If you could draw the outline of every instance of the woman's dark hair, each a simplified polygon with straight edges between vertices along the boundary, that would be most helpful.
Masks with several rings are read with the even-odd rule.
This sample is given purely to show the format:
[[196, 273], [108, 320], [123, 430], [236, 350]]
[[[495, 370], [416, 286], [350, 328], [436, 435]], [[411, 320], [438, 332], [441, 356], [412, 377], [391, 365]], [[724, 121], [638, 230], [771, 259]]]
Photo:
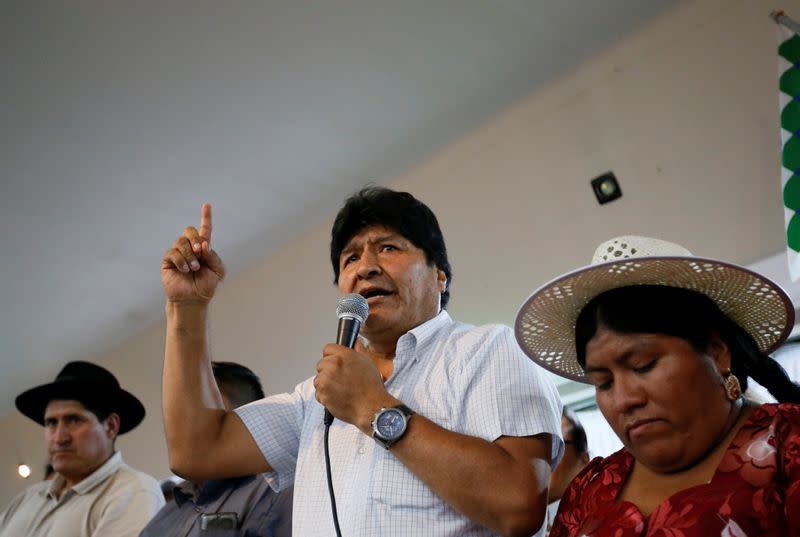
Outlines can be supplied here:
[[800, 386], [792, 382], [782, 367], [771, 357], [760, 351], [752, 337], [722, 312], [714, 301], [704, 294], [686, 289], [655, 285], [636, 285], [609, 290], [592, 299], [580, 313], [576, 322], [576, 347], [578, 362], [585, 368], [586, 346], [600, 326], [621, 333], [659, 333], [681, 338], [689, 342], [696, 351], [706, 353], [712, 335], [717, 334], [727, 345], [731, 354], [731, 372], [739, 379], [743, 392], [747, 387], [748, 376], [762, 385], [780, 402], [800, 403]]
[[434, 213], [423, 203], [406, 192], [398, 192], [382, 187], [371, 186], [363, 189], [346, 200], [344, 205], [337, 215], [332, 227], [330, 249], [330, 257], [334, 272], [334, 283], [338, 283], [340, 271], [339, 265], [341, 252], [350, 240], [365, 227], [379, 225], [394, 230], [426, 253], [426, 261], [445, 273], [447, 280], [445, 291], [441, 295], [441, 308], [446, 308], [450, 295], [450, 284], [452, 280], [452, 270], [448, 260], [444, 238]]

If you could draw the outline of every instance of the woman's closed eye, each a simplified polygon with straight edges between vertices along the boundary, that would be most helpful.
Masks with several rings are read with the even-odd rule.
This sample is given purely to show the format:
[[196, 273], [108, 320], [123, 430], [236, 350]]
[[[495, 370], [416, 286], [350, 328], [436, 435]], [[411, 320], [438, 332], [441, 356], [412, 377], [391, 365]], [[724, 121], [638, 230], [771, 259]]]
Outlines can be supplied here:
[[643, 374], [648, 372], [652, 370], [655, 366], [658, 360], [654, 359], [642, 365], [634, 367], [632, 370], [638, 374]]
[[611, 376], [596, 376], [590, 379], [592, 383], [598, 391], [605, 391], [611, 388], [613, 379]]

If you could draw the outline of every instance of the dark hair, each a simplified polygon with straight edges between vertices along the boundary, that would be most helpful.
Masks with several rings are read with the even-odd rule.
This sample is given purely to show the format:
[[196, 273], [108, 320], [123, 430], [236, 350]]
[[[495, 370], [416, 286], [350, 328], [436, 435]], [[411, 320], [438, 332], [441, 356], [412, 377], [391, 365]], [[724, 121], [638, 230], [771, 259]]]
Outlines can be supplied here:
[[452, 273], [443, 236], [437, 220], [430, 208], [407, 192], [398, 192], [383, 187], [369, 186], [348, 198], [336, 217], [331, 230], [330, 257], [334, 272], [334, 283], [338, 283], [340, 271], [339, 265], [341, 252], [350, 240], [365, 227], [379, 225], [392, 229], [404, 237], [425, 253], [427, 261], [445, 273], [447, 279], [445, 291], [441, 295], [441, 307], [445, 309], [449, 300]]
[[581, 312], [576, 322], [576, 334], [575, 339], [578, 362], [585, 368], [586, 346], [600, 326], [622, 333], [660, 333], [685, 339], [697, 352], [706, 353], [712, 335], [716, 334], [726, 343], [731, 354], [731, 372], [739, 379], [743, 392], [747, 387], [748, 376], [767, 389], [780, 402], [800, 403], [800, 386], [792, 382], [780, 364], [760, 350], [751, 336], [722, 312], [714, 301], [704, 294], [686, 289], [655, 285], [636, 285], [609, 290], [592, 299]]
[[218, 385], [223, 386], [226, 394], [234, 407], [238, 407], [253, 401], [263, 398], [265, 395], [259, 378], [253, 371], [246, 367], [237, 363], [231, 362], [221, 362], [213, 361], [212, 366], [213, 374]]
[[563, 415], [570, 424], [570, 431], [572, 434], [572, 440], [570, 441], [574, 446], [578, 454], [588, 453], [588, 442], [586, 432], [580, 421], [574, 411], [573, 411], [564, 406]]
[[84, 407], [87, 410], [94, 414], [99, 422], [103, 422], [111, 414], [116, 411], [112, 408], [111, 409], [109, 402], [100, 397], [94, 397], [91, 395], [85, 395], [77, 399]]

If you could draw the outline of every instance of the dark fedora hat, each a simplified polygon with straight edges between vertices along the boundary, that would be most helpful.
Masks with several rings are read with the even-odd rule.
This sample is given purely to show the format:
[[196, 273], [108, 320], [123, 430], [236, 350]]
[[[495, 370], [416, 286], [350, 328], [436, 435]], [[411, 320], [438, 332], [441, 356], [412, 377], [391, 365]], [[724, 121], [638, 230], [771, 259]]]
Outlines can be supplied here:
[[56, 399], [67, 400], [76, 400], [89, 407], [105, 409], [120, 416], [120, 427], [119, 434], [123, 434], [131, 430], [141, 422], [145, 415], [145, 410], [141, 402], [134, 396], [121, 388], [115, 376], [107, 370], [95, 364], [83, 361], [75, 361], [67, 363], [53, 382], [30, 389], [17, 396], [15, 403], [18, 411], [43, 426], [45, 410], [49, 402]]

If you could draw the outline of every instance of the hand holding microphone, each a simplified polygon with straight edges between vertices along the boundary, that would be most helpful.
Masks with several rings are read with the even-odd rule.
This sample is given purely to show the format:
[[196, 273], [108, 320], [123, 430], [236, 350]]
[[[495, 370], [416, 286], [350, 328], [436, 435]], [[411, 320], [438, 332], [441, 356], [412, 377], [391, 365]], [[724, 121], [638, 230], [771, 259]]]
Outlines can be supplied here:
[[[336, 345], [327, 345], [324, 350], [322, 359], [317, 366], [318, 373], [314, 381], [317, 399], [325, 406], [324, 429], [324, 451], [328, 489], [330, 497], [333, 520], [336, 536], [341, 537], [332, 477], [329, 447], [329, 433], [334, 417], [330, 410], [329, 401], [347, 400], [348, 381], [351, 374], [348, 370], [359, 362], [363, 363], [363, 357], [371, 363], [370, 359], [352, 351], [362, 324], [366, 319], [369, 313], [368, 303], [364, 297], [358, 294], [348, 294], [339, 300], [337, 306], [337, 316], [339, 320], [336, 341]], [[344, 346], [354, 357], [348, 357], [346, 353], [339, 352]], [[337, 413], [341, 418], [342, 414]]]
[[[353, 352], [349, 353], [342, 353], [339, 345], [352, 349], [355, 345], [359, 330], [369, 315], [369, 305], [364, 297], [355, 293], [351, 293], [342, 297], [336, 305], [336, 315], [339, 319], [339, 323], [336, 333], [336, 345], [327, 345], [323, 352], [323, 357], [317, 365], [317, 377], [314, 384], [317, 389], [317, 398], [325, 407], [325, 424], [330, 425], [333, 421], [333, 415], [328, 409], [326, 403], [330, 398], [334, 402], [349, 396], [348, 392], [349, 380], [355, 380], [364, 369], [369, 370], [369, 366], [375, 367], [367, 356]], [[352, 354], [357, 356], [347, 356]]]

